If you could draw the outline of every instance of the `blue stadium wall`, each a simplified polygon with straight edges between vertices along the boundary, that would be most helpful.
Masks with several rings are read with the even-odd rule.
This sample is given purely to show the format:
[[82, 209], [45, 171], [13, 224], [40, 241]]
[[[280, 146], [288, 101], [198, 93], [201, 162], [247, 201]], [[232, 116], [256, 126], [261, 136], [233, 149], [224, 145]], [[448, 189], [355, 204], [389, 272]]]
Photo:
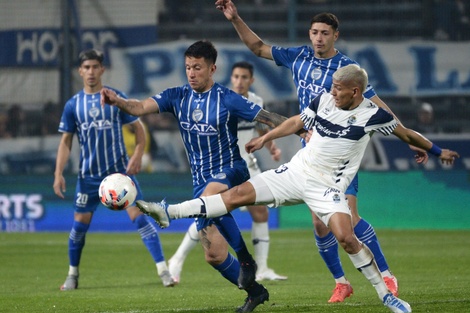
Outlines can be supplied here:
[[[361, 215], [377, 228], [398, 229], [470, 229], [470, 175], [468, 171], [424, 171], [414, 170], [403, 172], [374, 172], [364, 171], [360, 172], [360, 182], [359, 205]], [[73, 217], [72, 204], [76, 175], [67, 176], [66, 200], [59, 199], [53, 192], [52, 187], [53, 179], [52, 175], [3, 175], [0, 184], [0, 232], [69, 232]], [[155, 173], [138, 175], [146, 200], [159, 200], [165, 197], [171, 203], [191, 198], [192, 193], [190, 174]], [[281, 228], [311, 228], [311, 217], [309, 211], [305, 205], [294, 206], [271, 209], [269, 222], [272, 229]], [[126, 212], [114, 212], [100, 205], [94, 217], [90, 231], [105, 232], [120, 232], [135, 231], [135, 226], [129, 220]], [[248, 230], [251, 226], [250, 214], [236, 210], [235, 215], [241, 229]], [[163, 232], [178, 232], [186, 230], [191, 220], [185, 219], [173, 222], [171, 227]]]

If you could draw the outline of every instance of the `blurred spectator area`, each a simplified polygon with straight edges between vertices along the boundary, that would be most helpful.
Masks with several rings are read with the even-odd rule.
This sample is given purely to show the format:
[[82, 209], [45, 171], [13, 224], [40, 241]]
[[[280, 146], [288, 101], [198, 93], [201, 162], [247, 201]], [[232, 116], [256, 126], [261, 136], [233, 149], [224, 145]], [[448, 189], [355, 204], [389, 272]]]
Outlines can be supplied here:
[[[341, 38], [345, 40], [399, 40], [417, 38], [433, 39], [437, 28], [435, 15], [438, 14], [444, 22], [453, 19], [445, 15], [454, 13], [438, 11], [444, 1], [430, 0], [360, 0], [356, 1], [336, 0], [278, 0], [266, 1], [235, 1], [240, 15], [251, 28], [265, 40], [275, 42], [296, 41], [306, 38], [310, 20], [315, 14], [323, 12], [331, 12], [338, 16], [340, 23]], [[177, 38], [199, 38], [203, 37], [220, 40], [227, 40], [238, 39], [238, 35], [222, 13], [214, 8], [213, 2], [199, 1], [190, 1], [198, 4], [198, 10], [170, 10], [171, 6], [167, 5], [159, 16], [159, 40], [173, 40]], [[202, 21], [212, 21], [206, 24]]]

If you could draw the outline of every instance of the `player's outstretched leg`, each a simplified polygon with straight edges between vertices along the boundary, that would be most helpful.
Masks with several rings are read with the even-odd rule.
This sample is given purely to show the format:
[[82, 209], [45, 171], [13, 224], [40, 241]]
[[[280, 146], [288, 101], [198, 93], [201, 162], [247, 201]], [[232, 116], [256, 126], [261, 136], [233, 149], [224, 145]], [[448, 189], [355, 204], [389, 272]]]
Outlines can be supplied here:
[[159, 225], [162, 229], [167, 228], [170, 224], [170, 219], [168, 215], [167, 210], [168, 206], [164, 198], [160, 203], [147, 202], [140, 200], [136, 201], [136, 205], [141, 212], [153, 218]]

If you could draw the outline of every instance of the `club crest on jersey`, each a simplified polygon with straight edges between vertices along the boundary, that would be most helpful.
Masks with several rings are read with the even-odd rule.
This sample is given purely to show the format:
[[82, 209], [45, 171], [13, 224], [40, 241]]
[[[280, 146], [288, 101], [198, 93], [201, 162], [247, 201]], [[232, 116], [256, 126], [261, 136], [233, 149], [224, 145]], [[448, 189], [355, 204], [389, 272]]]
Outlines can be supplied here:
[[357, 119], [355, 115], [351, 116], [350, 116], [347, 122], [348, 125], [352, 125], [356, 123], [357, 121]]
[[197, 122], [196, 123], [202, 120], [204, 116], [204, 114], [202, 110], [200, 109], [195, 109], [192, 113], [192, 117], [193, 121]]
[[321, 68], [318, 67], [316, 68], [311, 72], [311, 76], [313, 80], [317, 80], [321, 78], [323, 74]]
[[100, 111], [97, 107], [93, 107], [89, 110], [88, 114], [91, 116], [89, 117], [96, 118], [98, 115], [99, 117]]
[[336, 203], [340, 203], [341, 200], [339, 194], [334, 194], [332, 197], [333, 202]]

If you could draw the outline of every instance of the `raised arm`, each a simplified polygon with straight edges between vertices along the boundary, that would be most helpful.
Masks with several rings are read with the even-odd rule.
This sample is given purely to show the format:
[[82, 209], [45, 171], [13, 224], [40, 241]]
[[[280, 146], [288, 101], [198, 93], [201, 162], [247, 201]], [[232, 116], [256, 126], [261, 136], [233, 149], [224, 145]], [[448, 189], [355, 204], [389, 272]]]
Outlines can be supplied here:
[[268, 59], [273, 60], [271, 50], [271, 46], [264, 43], [248, 26], [242, 19], [238, 14], [237, 10], [235, 6], [232, 1], [222, 0], [217, 0], [215, 3], [217, 9], [223, 12], [226, 18], [231, 21], [240, 38], [245, 45], [256, 55], [260, 57]]
[[443, 164], [453, 164], [456, 158], [460, 157], [458, 153], [454, 151], [446, 149], [441, 149], [426, 138], [413, 130], [406, 128], [403, 125], [399, 124], [398, 125], [393, 132], [393, 134], [405, 142], [416, 147], [423, 149], [428, 152], [436, 156], [440, 159]]
[[107, 104], [116, 106], [125, 112], [132, 115], [136, 116], [140, 116], [151, 113], [159, 113], [159, 109], [158, 105], [152, 98], [148, 98], [144, 100], [130, 99], [125, 99], [118, 96], [112, 89], [104, 88], [100, 90], [101, 96], [101, 105], [103, 106]]
[[[421, 149], [412, 145], [409, 145], [409, 148], [415, 152], [415, 159], [418, 164], [426, 164], [428, 159], [428, 155], [426, 150]], [[392, 114], [399, 124], [401, 124], [401, 122], [398, 118], [393, 112], [386, 104], [383, 100], [376, 95], [369, 99], [372, 101], [380, 107], [386, 110], [391, 114]]]

